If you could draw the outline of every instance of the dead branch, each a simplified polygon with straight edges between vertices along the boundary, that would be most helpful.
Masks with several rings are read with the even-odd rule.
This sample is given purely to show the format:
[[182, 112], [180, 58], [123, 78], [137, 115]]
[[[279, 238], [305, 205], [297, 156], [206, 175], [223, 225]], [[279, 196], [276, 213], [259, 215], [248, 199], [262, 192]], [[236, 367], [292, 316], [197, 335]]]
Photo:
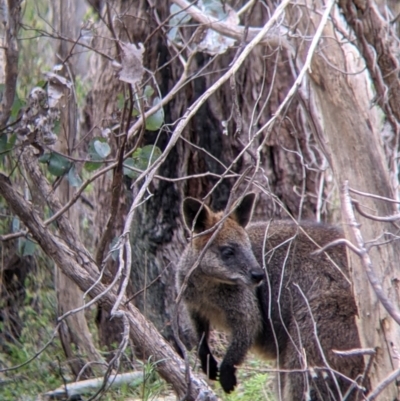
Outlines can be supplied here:
[[[66, 242], [70, 239], [57, 237], [50, 232], [31, 203], [27, 202], [14, 188], [8, 178], [0, 173], [0, 192], [13, 212], [21, 219], [44, 251], [58, 265], [60, 269], [84, 291], [89, 291], [90, 297], [95, 297], [101, 293], [105, 292], [105, 287], [100, 283], [96, 283], [97, 267], [91, 259], [82, 263], [81, 255], [74, 251]], [[145, 360], [152, 356], [154, 361], [158, 362], [156, 368], [161, 377], [171, 383], [179, 398], [186, 394], [187, 386], [185, 379], [185, 367], [183, 362], [158, 332], [152, 323], [146, 320], [136, 307], [129, 304], [120, 307], [128, 319], [131, 339], [140, 349]], [[189, 400], [193, 401], [201, 394], [203, 400], [216, 401], [217, 398], [205, 382], [190, 374], [190, 383], [191, 383]], [[109, 292], [105, 293], [102, 299], [105, 308], [110, 311], [117, 300], [116, 291], [112, 288]], [[74, 239], [76, 245], [78, 240]]]
[[[96, 378], [67, 384], [52, 391], [45, 393], [44, 396], [51, 397], [51, 399], [63, 399], [89, 393], [99, 389], [103, 384], [103, 378]], [[125, 385], [132, 387], [136, 387], [143, 382], [143, 372], [131, 372], [127, 373], [110, 376], [106, 383], [111, 387], [116, 388]]]

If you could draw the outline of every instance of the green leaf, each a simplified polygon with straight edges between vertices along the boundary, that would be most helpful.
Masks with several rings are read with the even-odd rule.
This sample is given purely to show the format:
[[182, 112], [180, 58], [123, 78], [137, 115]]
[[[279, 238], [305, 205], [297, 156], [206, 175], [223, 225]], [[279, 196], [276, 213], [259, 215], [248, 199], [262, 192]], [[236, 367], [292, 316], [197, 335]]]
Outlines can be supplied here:
[[8, 138], [7, 134], [4, 134], [0, 136], [0, 157], [3, 156], [13, 149], [14, 146], [16, 141], [16, 134], [13, 134]]
[[57, 176], [62, 176], [66, 174], [70, 169], [72, 165], [71, 161], [70, 161], [66, 158], [65, 157], [55, 153], [52, 153], [48, 162], [48, 170], [52, 175]]
[[133, 159], [131, 158], [129, 158], [125, 160], [123, 164], [123, 174], [127, 176], [132, 179], [136, 179], [139, 175], [138, 173], [129, 168], [130, 167], [135, 167], [135, 164]]
[[149, 99], [153, 96], [154, 92], [154, 89], [149, 85], [147, 85], [144, 89], [144, 95], [147, 100], [151, 100]]
[[162, 153], [160, 149], [156, 146], [152, 145], [145, 145], [141, 150], [141, 158], [146, 161], [146, 168], [148, 164], [152, 165], [161, 155]]
[[61, 124], [60, 120], [56, 120], [54, 123], [53, 132], [54, 134], [59, 135], [59, 134], [61, 130]]
[[111, 152], [111, 149], [107, 142], [103, 142], [99, 140], [95, 140], [94, 143], [94, 148], [97, 154], [103, 159], [107, 157]]
[[103, 163], [99, 162], [95, 162], [87, 161], [89, 162], [85, 162], [84, 167], [88, 172], [92, 172], [98, 169], [102, 166]]
[[19, 231], [20, 229], [20, 221], [18, 217], [16, 216], [14, 216], [12, 222], [12, 232], [14, 233]]
[[0, 137], [0, 154], [2, 154], [6, 152], [7, 150], [6, 146], [8, 141], [7, 134], [2, 134]]
[[131, 159], [126, 159], [123, 166], [129, 166], [123, 169], [124, 174], [133, 179], [136, 179], [139, 175], [138, 173], [128, 168], [133, 167], [144, 171], [158, 159], [162, 153], [160, 149], [153, 145], [147, 145], [142, 148], [138, 148], [133, 154]]
[[117, 96], [117, 108], [120, 110], [122, 110], [124, 107], [125, 102], [124, 95], [123, 93], [119, 93]]
[[35, 243], [29, 239], [25, 239], [27, 240], [22, 241], [20, 253], [23, 256], [32, 256], [34, 253], [36, 249], [36, 243]]
[[[150, 131], [155, 131], [159, 129], [163, 124], [164, 120], [164, 112], [163, 108], [160, 108], [159, 110], [152, 115], [146, 119], [146, 129]], [[153, 99], [153, 106], [154, 106], [160, 103], [161, 99], [157, 97]]]
[[38, 159], [39, 162], [42, 163], [48, 163], [51, 157], [51, 153], [45, 153], [41, 155]]
[[73, 165], [69, 171], [68, 174], [67, 178], [69, 182], [72, 187], [78, 187], [82, 184], [82, 180], [78, 174], [77, 173], [75, 165]]
[[17, 96], [15, 96], [13, 104], [11, 110], [11, 119], [14, 120], [15, 120], [18, 115], [19, 112], [23, 107], [25, 103]]

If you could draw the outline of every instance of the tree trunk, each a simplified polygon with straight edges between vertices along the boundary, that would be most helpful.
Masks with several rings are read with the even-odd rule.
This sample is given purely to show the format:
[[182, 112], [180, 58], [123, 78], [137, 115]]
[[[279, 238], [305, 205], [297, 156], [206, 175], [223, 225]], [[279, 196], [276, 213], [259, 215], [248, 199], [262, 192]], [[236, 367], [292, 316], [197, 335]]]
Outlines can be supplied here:
[[[103, 360], [95, 346], [86, 320], [84, 310], [73, 314], [65, 319], [61, 324], [59, 332], [62, 345], [72, 370], [76, 376], [87, 377], [91, 375], [92, 367], [80, 372], [87, 362], [99, 362]], [[77, 107], [75, 95], [71, 88], [59, 85], [59, 89], [63, 96], [60, 101], [59, 108], [61, 112], [60, 119], [61, 130], [58, 136], [57, 149], [62, 154], [72, 156], [77, 142]], [[83, 294], [79, 287], [56, 266], [55, 274], [58, 305], [58, 315], [61, 316], [70, 311], [84, 306]], [[77, 9], [78, 3], [74, 1], [55, 1], [53, 5], [53, 13], [55, 17], [55, 27], [62, 37], [77, 38], [80, 27]], [[71, 58], [72, 44], [65, 41], [60, 41], [56, 52], [59, 59], [55, 62], [65, 62], [62, 70], [58, 72], [63, 75], [66, 79], [74, 84], [75, 63], [77, 58]], [[64, 204], [70, 200], [74, 191], [65, 176], [61, 182], [57, 191], [60, 201]], [[66, 212], [68, 218], [75, 230], [75, 235], [79, 238], [79, 217], [77, 209], [73, 207]], [[94, 365], [98, 374], [104, 372], [98, 365]]]
[[[332, 24], [328, 23], [323, 32], [324, 38], [319, 51], [314, 54], [309, 74], [316, 107], [322, 117], [321, 141], [331, 164], [337, 185], [341, 186], [348, 180], [350, 188], [363, 192], [394, 199], [394, 192], [391, 186], [377, 122], [374, 118], [375, 113], [370, 106], [372, 97], [368, 90], [368, 78], [366, 74], [351, 75], [351, 72], [360, 71], [360, 66], [353, 62], [358, 50], [339, 47]], [[349, 252], [354, 291], [359, 312], [358, 326], [363, 348], [375, 348], [376, 354], [370, 372], [371, 385], [373, 389], [397, 367], [395, 345], [400, 337], [400, 328], [390, 316], [379, 301], [369, 282], [360, 257], [353, 252]], [[398, 263], [400, 250], [398, 242], [394, 241], [388, 246], [374, 246], [369, 252], [375, 272], [382, 284], [383, 289], [390, 298], [394, 305], [399, 305], [398, 290], [395, 284], [398, 279]], [[391, 232], [394, 236], [398, 229], [392, 225], [357, 216], [365, 242], [379, 240], [383, 232], [389, 239]], [[386, 216], [395, 213], [395, 204], [375, 198], [353, 195], [365, 211], [372, 211], [379, 216]], [[321, 18], [318, 13], [305, 13], [302, 35], [314, 35]], [[400, 397], [394, 382], [379, 399], [391, 401]], [[346, 238], [355, 243], [354, 233], [346, 218], [346, 211], [342, 209]], [[310, 1], [306, 5], [315, 7], [315, 3]], [[350, 75], [345, 75], [342, 71], [349, 71]], [[305, 53], [308, 47], [301, 50]]]

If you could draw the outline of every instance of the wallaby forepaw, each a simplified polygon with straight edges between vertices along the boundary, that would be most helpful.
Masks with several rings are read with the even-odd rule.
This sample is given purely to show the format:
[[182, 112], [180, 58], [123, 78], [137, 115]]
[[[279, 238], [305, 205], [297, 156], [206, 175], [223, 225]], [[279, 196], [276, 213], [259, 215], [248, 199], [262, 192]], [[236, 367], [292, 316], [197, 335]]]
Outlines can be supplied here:
[[226, 393], [231, 393], [234, 389], [237, 383], [237, 380], [235, 374], [236, 368], [233, 366], [229, 366], [221, 365], [220, 372], [220, 382], [223, 389]]

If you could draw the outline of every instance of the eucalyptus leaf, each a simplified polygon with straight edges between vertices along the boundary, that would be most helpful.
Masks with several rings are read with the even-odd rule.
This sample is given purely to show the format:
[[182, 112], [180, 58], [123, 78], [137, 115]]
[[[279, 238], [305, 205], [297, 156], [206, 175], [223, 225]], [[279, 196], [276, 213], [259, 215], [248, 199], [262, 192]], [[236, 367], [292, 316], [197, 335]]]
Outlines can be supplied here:
[[55, 153], [52, 153], [50, 158], [48, 162], [48, 171], [53, 175], [59, 177], [57, 176], [62, 176], [66, 174], [70, 169], [72, 165], [71, 161], [66, 158], [65, 157]]
[[51, 153], [43, 153], [38, 159], [39, 162], [42, 163], [48, 163], [50, 159], [51, 155]]
[[97, 154], [103, 159], [107, 157], [111, 152], [111, 149], [107, 142], [103, 142], [99, 140], [95, 140], [94, 143], [94, 148]]
[[84, 169], [88, 171], [88, 172], [92, 172], [98, 169], [102, 166], [102, 163], [100, 162], [95, 162], [89, 161], [84, 163]]
[[135, 167], [135, 164], [133, 159], [131, 158], [129, 158], [125, 160], [123, 164], [123, 174], [127, 176], [132, 179], [136, 179], [139, 175], [138, 173], [129, 168], [130, 167]]
[[145, 89], [144, 90], [144, 95], [147, 100], [150, 100], [154, 93], [154, 89], [149, 85], [146, 85]]
[[82, 184], [82, 180], [78, 174], [77, 173], [75, 165], [73, 165], [69, 171], [68, 174], [67, 178], [69, 182], [72, 187], [78, 187]]
[[[164, 111], [162, 107], [159, 110], [152, 115], [146, 119], [146, 129], [150, 131], [156, 131], [163, 125], [164, 121]], [[157, 96], [153, 101], [153, 106], [154, 106], [160, 103], [161, 99]]]
[[19, 231], [20, 229], [20, 221], [18, 217], [16, 216], [14, 216], [12, 222], [12, 232], [14, 233]]
[[37, 245], [32, 241], [30, 239], [26, 239], [22, 241], [21, 245], [20, 254], [23, 256], [30, 256], [34, 255]]
[[9, 138], [7, 134], [4, 134], [0, 136], [0, 157], [3, 156], [13, 149], [14, 146], [16, 141], [16, 134], [12, 134]]

